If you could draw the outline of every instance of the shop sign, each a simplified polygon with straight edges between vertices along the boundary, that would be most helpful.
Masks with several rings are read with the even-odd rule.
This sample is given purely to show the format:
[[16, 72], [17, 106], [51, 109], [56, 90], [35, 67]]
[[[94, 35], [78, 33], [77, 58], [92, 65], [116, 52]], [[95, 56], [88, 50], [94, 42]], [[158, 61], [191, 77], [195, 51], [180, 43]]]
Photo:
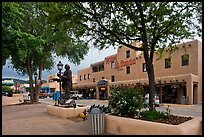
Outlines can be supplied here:
[[109, 63], [114, 61], [117, 60], [117, 55], [113, 55], [113, 56], [106, 57], [105, 60], [106, 64], [110, 64]]
[[115, 69], [119, 69], [125, 66], [129, 66], [135, 64], [136, 64], [136, 59], [130, 59], [125, 61], [123, 60], [119, 61], [121, 62], [116, 61], [115, 64]]
[[99, 90], [106, 90], [106, 88], [102, 88]]
[[107, 86], [108, 85], [108, 81], [104, 80], [101, 80], [97, 82], [97, 85], [102, 87], [103, 86]]

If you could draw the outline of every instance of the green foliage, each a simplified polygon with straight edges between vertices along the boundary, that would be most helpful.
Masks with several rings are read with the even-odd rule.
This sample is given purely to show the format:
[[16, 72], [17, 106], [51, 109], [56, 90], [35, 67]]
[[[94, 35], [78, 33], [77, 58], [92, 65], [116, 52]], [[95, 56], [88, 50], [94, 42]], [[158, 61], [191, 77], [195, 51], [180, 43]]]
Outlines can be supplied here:
[[135, 117], [139, 116], [140, 109], [144, 108], [145, 107], [144, 102], [144, 92], [142, 88], [136, 88], [120, 87], [121, 88], [117, 88], [110, 91], [110, 95], [108, 99], [109, 103], [109, 105], [113, 114], [120, 116]]
[[149, 121], [154, 121], [160, 118], [164, 118], [164, 119], [169, 117], [163, 112], [158, 111], [154, 110], [149, 110], [151, 111], [147, 110], [145, 111], [144, 111], [140, 113], [141, 117]]
[[11, 88], [7, 86], [2, 86], [2, 92], [10, 92], [11, 90]]

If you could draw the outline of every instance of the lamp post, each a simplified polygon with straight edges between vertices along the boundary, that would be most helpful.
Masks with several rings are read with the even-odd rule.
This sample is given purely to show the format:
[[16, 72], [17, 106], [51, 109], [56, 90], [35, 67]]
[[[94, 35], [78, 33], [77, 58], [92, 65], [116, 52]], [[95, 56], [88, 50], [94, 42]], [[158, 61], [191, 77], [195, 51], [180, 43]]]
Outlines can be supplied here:
[[37, 82], [36, 78], [37, 80], [37, 75], [38, 75], [36, 71], [34, 74], [35, 82], [35, 86], [34, 99], [36, 101], [37, 88]]
[[[58, 62], [57, 67], [59, 71], [60, 77], [61, 75], [61, 70], [63, 69], [63, 65], [60, 60], [59, 63]], [[60, 82], [59, 84], [60, 86], [60, 103], [58, 104], [61, 104], [61, 99], [62, 97], [61, 92], [61, 78], [59, 82]]]

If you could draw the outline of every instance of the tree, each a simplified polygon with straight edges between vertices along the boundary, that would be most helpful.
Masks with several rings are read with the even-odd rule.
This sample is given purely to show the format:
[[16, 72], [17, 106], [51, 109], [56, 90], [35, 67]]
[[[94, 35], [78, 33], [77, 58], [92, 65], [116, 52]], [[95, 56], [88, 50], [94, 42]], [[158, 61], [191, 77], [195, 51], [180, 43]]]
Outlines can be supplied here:
[[6, 62], [6, 59], [8, 59], [10, 55], [10, 48], [14, 46], [15, 46], [14, 42], [16, 38], [17, 37], [21, 34], [19, 28], [22, 22], [22, 19], [21, 19], [23, 16], [22, 10], [19, 6], [18, 4], [12, 2], [8, 3], [9, 2], [3, 2], [2, 5], [2, 17], [3, 15], [2, 22], [2, 57], [2, 69]]
[[[155, 50], [161, 51], [165, 48], [168, 47], [170, 53], [174, 52], [176, 47], [174, 45], [185, 38], [188, 39], [194, 37], [197, 33], [201, 35], [202, 12], [202, 2], [107, 2], [109, 3], [101, 2], [77, 2], [72, 3], [67, 3], [63, 5], [58, 6], [58, 10], [51, 16], [59, 17], [57, 23], [65, 20], [70, 20], [70, 14], [72, 20], [77, 24], [79, 24], [86, 28], [83, 36], [93, 43], [96, 47], [100, 49], [107, 48], [112, 45], [113, 46], [123, 45], [137, 51], [142, 51], [147, 67], [147, 73], [149, 81], [149, 87], [150, 91], [149, 98], [149, 102], [150, 110], [154, 110], [153, 98], [155, 94], [155, 79], [153, 62], [154, 54]], [[141, 43], [141, 45], [136, 47], [130, 43], [137, 41]], [[71, 6], [72, 10], [66, 11], [67, 7]]]
[[[21, 10], [22, 17], [19, 19], [21, 22], [18, 27], [18, 32], [15, 36], [11, 38], [8, 36], [4, 43], [5, 43], [5, 50], [7, 50], [9, 55], [11, 55], [11, 63], [13, 64], [13, 68], [20, 74], [25, 75], [23, 74], [28, 74], [30, 83], [31, 94], [31, 98], [32, 102], [38, 101], [38, 95], [34, 97], [33, 83], [33, 73], [39, 69], [39, 78], [41, 81], [42, 74], [42, 70], [47, 69], [51, 69], [54, 64], [53, 57], [53, 53], [57, 53], [57, 56], [68, 57], [69, 60], [74, 63], [79, 64], [80, 60], [82, 60], [84, 56], [88, 51], [88, 47], [86, 43], [76, 38], [71, 38], [76, 35], [72, 35], [66, 30], [57, 24], [48, 21], [48, 16], [49, 14], [43, 10], [48, 3], [40, 3], [34, 2], [30, 3], [24, 2], [17, 3], [12, 3]], [[5, 35], [8, 35], [8, 31], [11, 25], [7, 23], [12, 16], [13, 18], [13, 14], [10, 10], [5, 10], [4, 14], [8, 14], [11, 16], [3, 16], [4, 21], [5, 25]], [[7, 2], [4, 7], [6, 8], [7, 4], [11, 7]], [[12, 46], [7, 46], [12, 43]], [[7, 55], [5, 61], [8, 57]], [[58, 24], [63, 25], [62, 23]], [[67, 23], [71, 27], [72, 26]]]

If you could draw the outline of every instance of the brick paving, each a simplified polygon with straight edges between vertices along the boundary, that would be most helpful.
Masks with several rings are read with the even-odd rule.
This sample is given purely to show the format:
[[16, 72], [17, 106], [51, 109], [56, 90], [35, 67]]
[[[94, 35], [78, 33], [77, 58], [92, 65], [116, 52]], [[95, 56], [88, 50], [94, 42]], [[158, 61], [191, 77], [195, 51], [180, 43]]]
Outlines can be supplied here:
[[86, 119], [86, 121], [84, 121], [80, 118], [64, 119], [50, 114], [46, 112], [46, 104], [31, 104], [27, 105], [20, 105], [6, 106], [2, 107], [2, 135], [89, 135], [88, 127], [88, 123]]

